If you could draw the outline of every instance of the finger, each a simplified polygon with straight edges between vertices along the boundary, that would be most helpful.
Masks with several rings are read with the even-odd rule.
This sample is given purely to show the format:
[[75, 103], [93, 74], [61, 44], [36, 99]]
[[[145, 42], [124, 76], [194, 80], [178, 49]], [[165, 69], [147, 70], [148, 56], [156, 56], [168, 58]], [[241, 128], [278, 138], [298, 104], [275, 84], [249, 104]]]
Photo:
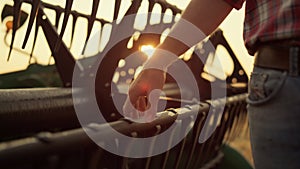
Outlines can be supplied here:
[[147, 101], [146, 96], [141, 96], [138, 98], [137, 105], [137, 109], [140, 111], [144, 112], [146, 110], [147, 106]]
[[146, 110], [146, 97], [144, 96], [140, 96], [138, 100], [137, 100], [135, 104], [132, 104], [128, 96], [123, 106], [123, 113], [124, 117], [133, 121], [140, 122], [139, 119], [143, 117], [145, 115], [144, 111]]
[[149, 104], [150, 108], [145, 111], [145, 120], [148, 122], [150, 122], [154, 120], [156, 116], [158, 104], [160, 94], [162, 91], [158, 89], [155, 89], [151, 91], [149, 95]]
[[139, 97], [144, 96], [146, 96], [149, 91], [150, 90], [151, 90], [150, 86], [145, 83], [146, 82], [140, 82], [144, 80], [142, 79], [138, 77], [138, 78], [134, 80], [130, 86], [128, 93], [131, 103], [134, 104], [138, 101]]

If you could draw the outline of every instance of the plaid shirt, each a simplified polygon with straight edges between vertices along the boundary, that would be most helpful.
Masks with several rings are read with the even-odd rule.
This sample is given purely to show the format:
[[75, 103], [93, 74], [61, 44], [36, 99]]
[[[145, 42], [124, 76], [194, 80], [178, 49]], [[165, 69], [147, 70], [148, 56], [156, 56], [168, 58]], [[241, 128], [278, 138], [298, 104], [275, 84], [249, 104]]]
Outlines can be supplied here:
[[245, 44], [250, 54], [254, 54], [260, 42], [264, 42], [284, 39], [299, 38], [300, 36], [300, 0], [224, 0], [225, 1], [230, 4], [233, 8], [240, 9], [245, 1], [246, 1], [246, 12], [244, 26], [244, 36]]

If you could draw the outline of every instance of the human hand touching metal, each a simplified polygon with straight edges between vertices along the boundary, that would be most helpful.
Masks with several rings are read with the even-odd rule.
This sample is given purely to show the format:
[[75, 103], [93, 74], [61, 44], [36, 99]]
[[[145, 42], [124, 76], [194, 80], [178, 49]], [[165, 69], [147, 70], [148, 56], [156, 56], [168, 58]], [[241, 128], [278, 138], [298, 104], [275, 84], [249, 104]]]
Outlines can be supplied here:
[[155, 116], [157, 112], [157, 107], [159, 98], [161, 94], [163, 86], [165, 82], [166, 77], [166, 73], [164, 71], [157, 69], [144, 69], [138, 76], [131, 84], [129, 88], [128, 96], [123, 107], [123, 112], [125, 117], [131, 120], [138, 122], [149, 122], [155, 119]]

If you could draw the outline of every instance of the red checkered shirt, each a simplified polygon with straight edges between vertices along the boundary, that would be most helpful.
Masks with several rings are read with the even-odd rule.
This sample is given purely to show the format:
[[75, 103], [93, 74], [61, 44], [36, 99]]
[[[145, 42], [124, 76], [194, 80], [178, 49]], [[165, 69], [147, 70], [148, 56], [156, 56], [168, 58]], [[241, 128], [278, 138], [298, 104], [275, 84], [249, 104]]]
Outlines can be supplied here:
[[245, 1], [246, 1], [246, 8], [244, 26], [244, 36], [245, 44], [249, 52], [252, 56], [256, 50], [259, 43], [277, 40], [296, 38], [300, 38], [300, 0], [228, 0], [224, 0], [236, 9], [240, 9]]

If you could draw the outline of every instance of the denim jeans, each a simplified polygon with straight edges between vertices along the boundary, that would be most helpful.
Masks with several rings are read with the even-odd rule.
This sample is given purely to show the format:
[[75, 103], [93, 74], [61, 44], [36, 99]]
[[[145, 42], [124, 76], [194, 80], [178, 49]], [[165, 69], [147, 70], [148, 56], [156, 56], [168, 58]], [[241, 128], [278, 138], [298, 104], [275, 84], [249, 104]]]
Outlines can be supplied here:
[[247, 100], [248, 104], [248, 111], [250, 130], [250, 134], [252, 150], [255, 168], [258, 169], [300, 169], [300, 76], [295, 77], [289, 76], [288, 72], [281, 71], [257, 67], [254, 67], [254, 69], [250, 79], [249, 90], [249, 95]]

